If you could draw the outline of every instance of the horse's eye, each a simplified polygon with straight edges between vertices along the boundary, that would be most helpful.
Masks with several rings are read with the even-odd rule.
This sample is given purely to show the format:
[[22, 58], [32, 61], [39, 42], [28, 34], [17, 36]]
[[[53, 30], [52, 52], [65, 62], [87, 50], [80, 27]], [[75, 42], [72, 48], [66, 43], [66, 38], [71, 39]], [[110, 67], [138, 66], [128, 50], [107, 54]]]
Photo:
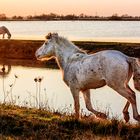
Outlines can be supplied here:
[[45, 42], [45, 45], [49, 44], [47, 43], [49, 42]]

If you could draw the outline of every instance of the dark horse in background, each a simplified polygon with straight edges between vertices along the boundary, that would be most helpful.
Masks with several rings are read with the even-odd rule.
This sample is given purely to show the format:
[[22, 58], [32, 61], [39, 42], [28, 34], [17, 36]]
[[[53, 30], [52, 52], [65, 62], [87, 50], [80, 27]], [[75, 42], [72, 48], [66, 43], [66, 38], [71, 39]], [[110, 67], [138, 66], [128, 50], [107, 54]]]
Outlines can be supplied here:
[[3, 40], [5, 38], [5, 34], [7, 34], [7, 38], [10, 39], [11, 38], [11, 34], [8, 29], [4, 26], [1, 26], [0, 29], [0, 34], [4, 35], [2, 37]]

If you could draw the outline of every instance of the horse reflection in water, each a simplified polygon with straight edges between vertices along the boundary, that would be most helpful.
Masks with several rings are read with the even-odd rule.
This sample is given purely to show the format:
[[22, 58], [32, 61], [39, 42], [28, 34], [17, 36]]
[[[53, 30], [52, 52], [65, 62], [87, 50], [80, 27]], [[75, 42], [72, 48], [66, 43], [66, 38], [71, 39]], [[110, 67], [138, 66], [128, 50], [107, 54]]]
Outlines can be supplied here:
[[8, 75], [10, 73], [11, 69], [11, 65], [9, 64], [7, 64], [9, 65], [3, 64], [1, 70], [0, 71], [0, 75], [4, 76], [4, 77]]
[[5, 38], [5, 34], [9, 35], [8, 36], [8, 40], [9, 39], [11, 38], [11, 34], [8, 29], [4, 26], [1, 26], [0, 29], [0, 34], [4, 35], [2, 36], [3, 40]]
[[62, 71], [63, 75], [63, 79], [65, 83], [69, 86], [74, 99], [74, 103], [76, 116], [78, 118], [80, 117], [79, 110], [80, 110], [79, 99], [79, 92], [81, 91], [83, 94], [85, 102], [87, 109], [96, 115], [97, 117], [105, 119], [107, 118], [107, 115], [96, 110], [92, 107], [90, 99], [90, 89], [94, 89], [102, 87], [106, 85], [110, 87], [116, 91], [125, 98], [127, 99], [127, 101], [123, 111], [124, 118], [127, 123], [130, 119], [128, 110], [130, 103], [132, 106], [134, 120], [135, 119], [140, 122], [140, 116], [138, 113], [135, 92], [129, 87], [128, 83], [133, 74], [134, 85], [136, 89], [140, 91], [140, 65], [137, 58], [130, 57], [118, 51], [112, 50], [108, 50], [97, 52], [98, 53], [88, 55], [87, 53], [81, 50], [75, 45], [71, 42], [55, 33], [49, 33], [46, 37], [47, 40], [45, 42], [36, 52], [36, 58], [41, 61], [48, 60], [52, 58], [56, 59], [58, 65]]

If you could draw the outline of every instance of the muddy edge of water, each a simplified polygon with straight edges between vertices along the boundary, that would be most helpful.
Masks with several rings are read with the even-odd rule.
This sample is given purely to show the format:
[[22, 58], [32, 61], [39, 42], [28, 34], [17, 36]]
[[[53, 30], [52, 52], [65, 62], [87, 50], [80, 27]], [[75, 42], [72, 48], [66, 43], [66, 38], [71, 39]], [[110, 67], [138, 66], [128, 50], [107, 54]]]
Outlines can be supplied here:
[[[57, 66], [54, 60], [46, 62], [41, 62], [36, 60], [35, 55], [35, 51], [42, 45], [44, 41], [38, 40], [18, 40], [12, 39], [14, 40], [0, 40], [0, 64], [6, 64], [17, 65], [33, 67], [48, 67], [57, 68]], [[74, 43], [82, 49], [87, 51], [87, 53], [94, 53], [103, 50], [108, 50], [106, 49], [114, 50], [118, 50], [130, 56], [139, 57], [140, 59], [140, 43], [131, 43], [113, 42], [97, 42], [91, 41], [93, 42], [87, 41], [74, 41]]]

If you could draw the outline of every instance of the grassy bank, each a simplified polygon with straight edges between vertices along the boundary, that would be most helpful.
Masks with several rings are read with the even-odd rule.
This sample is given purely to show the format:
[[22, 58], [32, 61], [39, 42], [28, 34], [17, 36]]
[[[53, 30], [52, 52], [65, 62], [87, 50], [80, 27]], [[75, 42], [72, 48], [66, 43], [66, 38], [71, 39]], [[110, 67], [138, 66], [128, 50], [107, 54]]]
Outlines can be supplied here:
[[91, 140], [95, 139], [98, 140], [102, 139], [103, 140], [119, 140], [123, 139], [125, 140], [129, 139], [131, 140], [140, 139], [140, 125], [132, 124], [126, 124], [121, 121], [116, 120], [118, 119], [106, 120], [97, 120], [96, 118], [92, 117], [83, 116], [81, 120], [77, 120], [72, 116], [67, 115], [56, 112], [54, 112], [47, 110], [43, 110], [33, 109], [15, 106], [13, 105], [2, 105], [1, 103], [0, 108], [0, 139], [18, 140], [31, 139], [37, 139], [44, 140], [42, 139], [59, 140], [64, 140], [68, 139], [73, 140], [87, 140], [85, 139]]

